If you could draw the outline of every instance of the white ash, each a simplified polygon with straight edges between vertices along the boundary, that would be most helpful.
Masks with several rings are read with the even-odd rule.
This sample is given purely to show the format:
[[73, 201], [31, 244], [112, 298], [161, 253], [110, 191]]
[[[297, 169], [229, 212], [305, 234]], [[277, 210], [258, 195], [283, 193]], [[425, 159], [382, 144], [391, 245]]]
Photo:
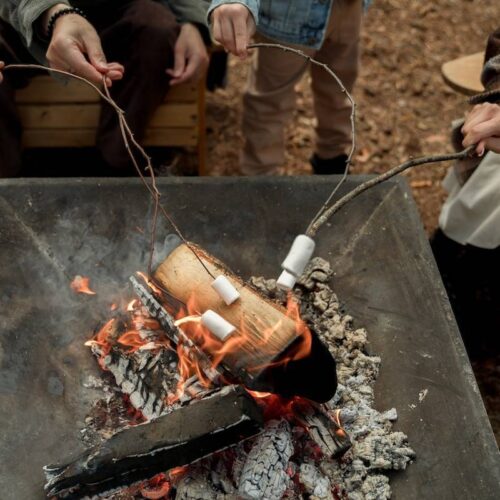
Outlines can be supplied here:
[[[374, 384], [378, 376], [381, 363], [381, 358], [367, 353], [368, 336], [365, 329], [353, 327], [353, 319], [343, 311], [338, 298], [328, 284], [332, 274], [329, 263], [320, 258], [314, 258], [293, 290], [300, 302], [302, 317], [325, 343], [336, 360], [339, 386], [335, 397], [326, 406], [332, 415], [336, 409], [340, 410], [341, 420], [353, 442], [353, 447], [339, 462], [325, 458], [318, 465], [318, 470], [329, 480], [336, 495], [346, 497], [352, 500], [390, 498], [391, 493], [388, 476], [383, 475], [383, 471], [404, 470], [415, 457], [414, 451], [409, 447], [406, 434], [393, 431], [393, 423], [398, 417], [395, 409], [379, 412], [373, 408], [374, 398]], [[251, 284], [273, 300], [284, 303], [286, 299], [285, 294], [278, 289], [275, 281], [262, 278], [251, 278]], [[303, 464], [299, 464], [303, 480], [307, 483], [312, 473], [308, 465], [303, 473]], [[307, 485], [303, 483], [310, 496], [312, 494]], [[294, 457], [295, 462], [302, 457]]]
[[288, 464], [294, 450], [291, 433], [290, 426], [286, 420], [270, 421], [262, 434], [257, 437], [247, 457], [241, 473], [238, 491], [240, 497], [246, 500], [257, 499], [278, 500], [282, 498], [288, 486], [289, 476], [287, 472]]
[[303, 463], [300, 467], [299, 479], [308, 494], [311, 495], [310, 499], [334, 500], [334, 497], [332, 493], [332, 486], [328, 477], [322, 474], [316, 466], [310, 463]]
[[[168, 498], [188, 500], [264, 499], [268, 500], [293, 499], [329, 500], [339, 498], [354, 500], [382, 500], [390, 498], [391, 490], [387, 473], [391, 470], [404, 470], [415, 457], [415, 452], [409, 447], [405, 433], [393, 431], [393, 423], [397, 418], [396, 408], [381, 412], [374, 409], [374, 384], [378, 376], [381, 363], [380, 357], [371, 355], [367, 352], [368, 337], [365, 329], [354, 327], [352, 318], [344, 312], [337, 297], [328, 284], [332, 274], [328, 262], [315, 257], [293, 290], [300, 303], [302, 317], [326, 344], [337, 362], [338, 388], [336, 395], [323, 409], [333, 420], [339, 417], [351, 439], [353, 446], [340, 460], [332, 459], [322, 454], [308, 432], [298, 424], [291, 424], [284, 420], [267, 422], [262, 434], [188, 467]], [[287, 301], [286, 293], [278, 289], [275, 279], [251, 278], [251, 284], [273, 300], [283, 304]]]

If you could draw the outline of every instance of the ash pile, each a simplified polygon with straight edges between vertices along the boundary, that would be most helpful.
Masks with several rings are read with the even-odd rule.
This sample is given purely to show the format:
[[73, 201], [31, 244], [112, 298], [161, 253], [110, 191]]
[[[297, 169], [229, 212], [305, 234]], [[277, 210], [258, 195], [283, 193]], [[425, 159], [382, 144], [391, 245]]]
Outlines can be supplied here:
[[[92, 451], [72, 465], [46, 467], [48, 494], [60, 498], [102, 498], [110, 500], [155, 499], [200, 500], [246, 499], [385, 499], [391, 496], [388, 471], [405, 469], [416, 456], [404, 433], [393, 429], [398, 414], [394, 408], [381, 413], [374, 409], [374, 387], [382, 359], [367, 353], [367, 331], [353, 328], [353, 319], [343, 312], [339, 300], [330, 287], [331, 270], [328, 262], [316, 257], [311, 262], [293, 292], [300, 305], [301, 317], [322, 340], [337, 362], [338, 387], [334, 398], [326, 404], [316, 404], [302, 398], [285, 399], [272, 394], [247, 391], [241, 387], [227, 384], [226, 380], [209, 370], [194, 374], [186, 370], [186, 353], [181, 345], [175, 345], [161, 324], [137, 300], [129, 303], [126, 315], [107, 322], [88, 344], [104, 371], [102, 379], [91, 379], [88, 384], [103, 389], [103, 396], [90, 411], [81, 437]], [[73, 487], [82, 476], [82, 469], [92, 462], [92, 469], [106, 468], [110, 448], [123, 456], [119, 472], [114, 468], [97, 492]], [[285, 305], [288, 296], [276, 286], [276, 281], [260, 277], [250, 279], [250, 284], [271, 300]], [[144, 435], [144, 429], [152, 425], [157, 429]], [[133, 445], [140, 440], [141, 454]], [[317, 384], [329, 383], [318, 379]], [[128, 440], [121, 439], [128, 432]]]

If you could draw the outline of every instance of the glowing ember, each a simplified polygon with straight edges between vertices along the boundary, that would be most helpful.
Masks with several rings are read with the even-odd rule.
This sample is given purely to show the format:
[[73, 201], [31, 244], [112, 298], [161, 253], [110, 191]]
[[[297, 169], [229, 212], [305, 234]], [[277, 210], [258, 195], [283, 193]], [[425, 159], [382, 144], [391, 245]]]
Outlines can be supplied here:
[[157, 475], [150, 480], [141, 488], [140, 492], [143, 497], [149, 500], [155, 500], [165, 498], [169, 492], [171, 488], [171, 484], [168, 480], [165, 474], [162, 473]]
[[79, 293], [91, 295], [97, 294], [89, 288], [89, 278], [78, 275], [73, 279], [70, 285], [71, 288], [74, 292]]

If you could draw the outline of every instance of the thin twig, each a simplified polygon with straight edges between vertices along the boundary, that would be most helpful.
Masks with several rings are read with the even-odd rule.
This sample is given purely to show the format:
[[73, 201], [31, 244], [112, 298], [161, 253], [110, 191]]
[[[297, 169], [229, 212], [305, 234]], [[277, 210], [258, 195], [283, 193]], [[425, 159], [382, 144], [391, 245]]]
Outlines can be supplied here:
[[341, 186], [346, 180], [351, 162], [356, 149], [356, 130], [355, 126], [356, 120], [356, 104], [353, 98], [341, 80], [336, 74], [328, 65], [317, 60], [308, 55], [304, 52], [300, 50], [275, 43], [255, 43], [248, 45], [248, 49], [257, 48], [273, 48], [278, 49], [295, 54], [305, 59], [309, 62], [324, 69], [328, 74], [332, 76], [338, 85], [341, 92], [345, 94], [351, 105], [351, 113], [350, 117], [352, 141], [350, 151], [346, 163], [344, 172], [342, 177], [320, 209], [311, 221], [306, 231], [308, 233], [315, 222], [327, 208], [333, 198]]
[[[156, 179], [150, 158], [142, 147], [136, 140], [125, 118], [125, 113], [116, 103], [112, 98], [106, 85], [103, 85], [104, 93], [95, 84], [84, 78], [69, 72], [34, 64], [11, 64], [4, 67], [2, 71], [13, 69], [18, 70], [30, 69], [47, 71], [56, 74], [62, 75], [79, 81], [93, 88], [105, 102], [106, 102], [116, 111], [124, 144], [128, 154], [141, 180], [152, 196], [154, 203], [154, 209], [151, 227], [150, 252], [148, 264], [148, 276], [151, 280], [152, 265], [156, 235], [158, 212], [160, 210], [184, 244], [190, 249], [206, 271], [213, 278], [215, 278], [211, 272], [198, 254], [196, 250], [185, 238], [177, 225], [165, 209], [160, 203], [160, 198], [161, 194], [158, 189], [156, 183]], [[130, 146], [130, 142], [134, 146], [146, 162], [145, 170], [150, 172], [151, 186], [146, 180]]]
[[471, 155], [476, 146], [471, 146], [461, 152], [449, 154], [426, 156], [409, 160], [359, 185], [341, 198], [320, 216], [310, 228], [307, 233], [310, 238], [314, 237], [319, 229], [331, 216], [337, 212], [350, 201], [366, 190], [385, 181], [390, 178], [410, 168], [425, 164], [455, 160], [462, 160]]

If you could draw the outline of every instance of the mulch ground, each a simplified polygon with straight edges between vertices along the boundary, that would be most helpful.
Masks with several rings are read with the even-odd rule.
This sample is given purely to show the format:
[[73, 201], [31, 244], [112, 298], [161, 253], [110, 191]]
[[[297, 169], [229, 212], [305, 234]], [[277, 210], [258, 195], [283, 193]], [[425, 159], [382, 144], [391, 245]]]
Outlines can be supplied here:
[[[449, 132], [451, 121], [462, 116], [469, 108], [465, 97], [454, 92], [443, 82], [440, 71], [441, 65], [446, 61], [484, 49], [487, 35], [496, 28], [500, 19], [500, 7], [497, 0], [484, 0], [477, 2], [470, 0], [376, 0], [366, 16], [362, 41], [363, 51], [360, 75], [354, 95], [358, 107], [357, 130], [357, 153], [352, 173], [374, 173], [381, 172], [414, 156], [450, 152]], [[248, 63], [231, 58], [227, 87], [208, 96], [209, 161], [210, 175], [237, 175], [238, 153], [243, 141], [239, 128], [241, 117], [241, 96], [245, 85]], [[308, 76], [297, 87], [297, 111], [287, 130], [286, 174], [297, 175], [310, 173], [309, 158], [312, 152], [314, 137], [314, 118]], [[449, 165], [435, 164], [417, 168], [407, 173], [426, 230], [430, 236], [436, 228], [440, 209], [446, 195], [440, 184]], [[473, 359], [473, 365], [498, 442], [500, 442], [500, 380], [499, 355], [494, 354]]]

